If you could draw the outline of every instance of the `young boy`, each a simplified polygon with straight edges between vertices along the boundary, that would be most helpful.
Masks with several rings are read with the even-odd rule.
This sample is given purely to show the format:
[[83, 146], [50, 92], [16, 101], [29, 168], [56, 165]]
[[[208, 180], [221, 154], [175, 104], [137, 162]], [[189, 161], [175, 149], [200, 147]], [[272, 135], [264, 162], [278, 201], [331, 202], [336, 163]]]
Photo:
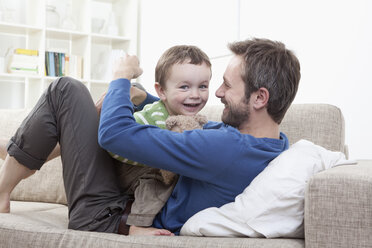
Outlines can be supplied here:
[[[159, 127], [165, 129], [165, 121], [169, 115], [195, 115], [204, 107], [208, 99], [209, 93], [209, 83], [211, 76], [211, 64], [207, 55], [197, 47], [184, 45], [171, 47], [162, 55], [157, 64], [155, 71], [155, 88], [160, 100], [151, 104], [146, 105], [143, 110], [133, 114], [138, 123], [149, 125], [154, 125]], [[130, 194], [134, 195], [134, 201], [131, 207], [131, 212], [128, 216], [127, 225], [147, 227], [152, 225], [153, 220], [168, 199], [177, 181], [175, 180], [169, 184], [164, 181], [159, 170], [129, 160], [114, 154], [110, 152], [111, 156], [124, 163], [119, 167], [120, 173], [120, 179], [123, 190]]]

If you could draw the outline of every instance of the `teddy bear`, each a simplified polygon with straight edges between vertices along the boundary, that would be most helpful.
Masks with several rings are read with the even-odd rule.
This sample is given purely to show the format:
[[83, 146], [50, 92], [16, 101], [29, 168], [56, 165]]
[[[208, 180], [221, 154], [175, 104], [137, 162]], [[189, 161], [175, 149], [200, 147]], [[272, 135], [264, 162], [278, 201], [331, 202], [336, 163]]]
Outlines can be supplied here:
[[[169, 116], [166, 121], [166, 125], [167, 129], [176, 132], [180, 132], [180, 133], [187, 130], [200, 129], [207, 123], [207, 119], [206, 116], [199, 114], [192, 116], [179, 115]], [[172, 172], [161, 169], [160, 173], [163, 179], [163, 181], [166, 185], [170, 185], [174, 180], [176, 178], [176, 174]]]

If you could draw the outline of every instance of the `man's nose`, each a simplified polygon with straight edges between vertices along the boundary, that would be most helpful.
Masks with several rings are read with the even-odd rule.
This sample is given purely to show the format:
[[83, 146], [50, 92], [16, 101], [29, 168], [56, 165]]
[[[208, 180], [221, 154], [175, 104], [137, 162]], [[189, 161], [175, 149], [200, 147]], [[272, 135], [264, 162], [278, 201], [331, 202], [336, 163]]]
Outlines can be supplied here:
[[216, 90], [215, 95], [217, 98], [222, 98], [224, 96], [222, 88], [222, 85]]

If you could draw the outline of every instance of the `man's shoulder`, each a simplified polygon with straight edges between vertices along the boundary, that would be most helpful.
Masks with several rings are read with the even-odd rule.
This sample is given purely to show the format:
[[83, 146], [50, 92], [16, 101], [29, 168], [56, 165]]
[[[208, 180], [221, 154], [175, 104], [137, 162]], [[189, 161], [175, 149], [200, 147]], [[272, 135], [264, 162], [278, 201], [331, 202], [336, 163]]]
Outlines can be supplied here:
[[280, 132], [279, 138], [280, 139], [263, 137], [259, 138], [249, 135], [246, 136], [247, 140], [251, 145], [253, 147], [260, 150], [271, 151], [276, 153], [280, 153], [287, 149], [288, 149], [289, 143], [287, 138], [285, 134], [281, 133]]
[[203, 126], [203, 129], [218, 129], [226, 127], [226, 126], [223, 122], [219, 122], [209, 121]]

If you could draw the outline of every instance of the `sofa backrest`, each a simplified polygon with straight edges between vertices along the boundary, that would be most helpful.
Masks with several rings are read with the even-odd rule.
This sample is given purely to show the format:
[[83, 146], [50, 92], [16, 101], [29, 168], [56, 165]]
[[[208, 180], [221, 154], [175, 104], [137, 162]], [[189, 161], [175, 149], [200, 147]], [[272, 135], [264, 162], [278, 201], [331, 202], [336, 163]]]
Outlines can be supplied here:
[[280, 126], [280, 130], [288, 136], [291, 145], [301, 139], [305, 139], [332, 151], [339, 151], [344, 153], [348, 156], [345, 144], [345, 125], [344, 118], [340, 109], [335, 106], [327, 104], [293, 104], [289, 109]]
[[[301, 139], [306, 139], [329, 150], [336, 151], [340, 151], [348, 155], [346, 147], [344, 142], [345, 138], [345, 125], [343, 116], [340, 109], [335, 106], [327, 104], [292, 104], [292, 105], [287, 112], [280, 126], [280, 131], [286, 134], [291, 145]], [[207, 105], [202, 111], [201, 113], [207, 116], [208, 120], [217, 121], [221, 121], [221, 114], [224, 107], [223, 105]]]
[[[335, 106], [324, 104], [295, 104], [290, 107], [280, 127], [281, 131], [287, 135], [291, 144], [301, 139], [306, 139], [329, 150], [346, 152], [344, 142], [344, 120], [341, 111]], [[34, 175], [24, 180], [16, 187], [11, 196], [11, 200], [50, 202], [55, 203], [67, 204], [62, 177], [62, 168], [60, 158], [56, 158], [46, 164]], [[27, 116], [28, 110], [0, 110], [0, 138], [10, 139], [23, 119]], [[220, 121], [222, 111], [224, 107], [223, 105], [207, 105], [201, 113], [207, 116], [208, 119], [214, 121]], [[0, 167], [3, 162], [0, 158]]]

